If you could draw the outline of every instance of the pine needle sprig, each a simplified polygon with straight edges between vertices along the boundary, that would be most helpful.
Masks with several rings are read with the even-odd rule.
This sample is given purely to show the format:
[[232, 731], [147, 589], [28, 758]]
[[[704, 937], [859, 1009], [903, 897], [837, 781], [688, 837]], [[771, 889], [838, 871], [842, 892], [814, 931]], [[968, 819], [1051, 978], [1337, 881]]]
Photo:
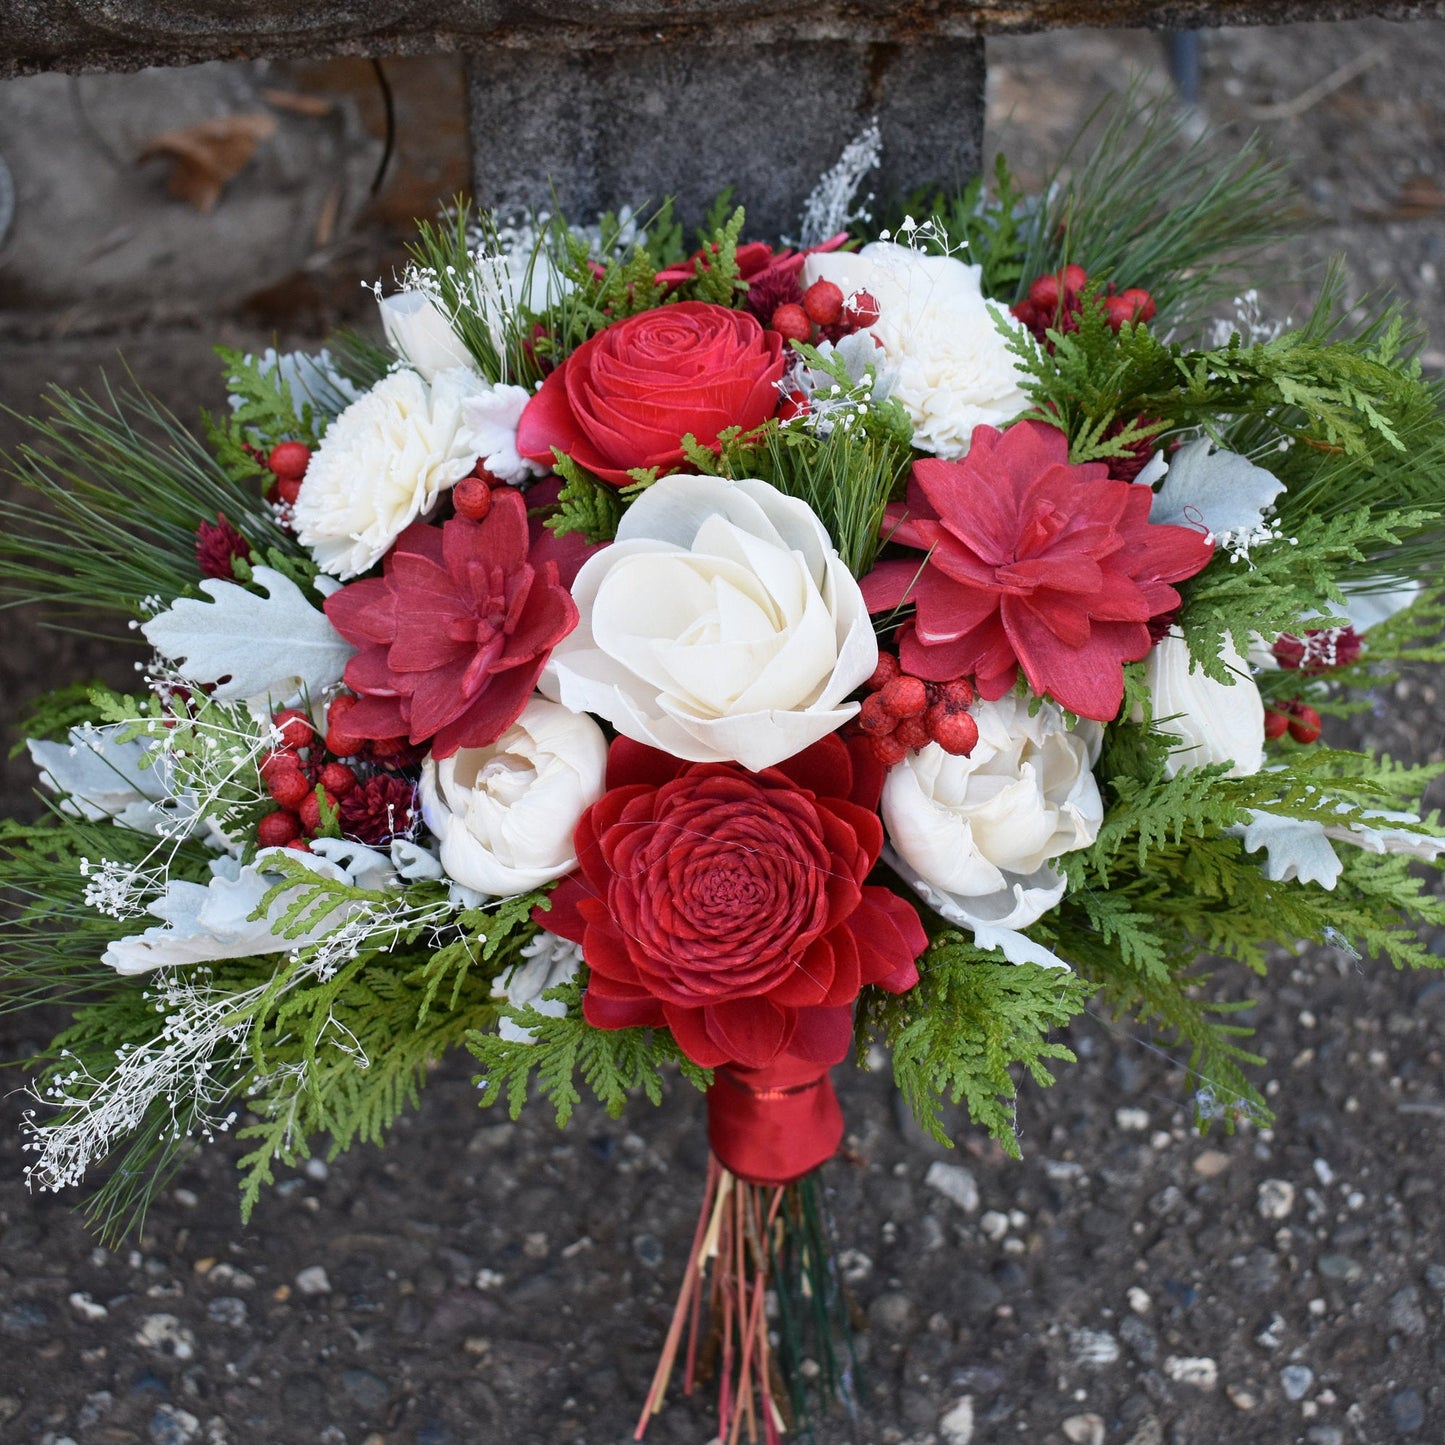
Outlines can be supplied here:
[[224, 514], [253, 545], [297, 554], [298, 550], [255, 489], [238, 484], [172, 414], [138, 388], [116, 391], [107, 379], [100, 399], [52, 388], [48, 395], [51, 416], [27, 422], [38, 439], [4, 460], [8, 473], [41, 500], [39, 505], [0, 500], [0, 598], [8, 605], [41, 601], [64, 614], [109, 612], [140, 616], [146, 599], [196, 595], [196, 528]]
[[1119, 105], [1099, 107], [1041, 188], [1045, 201], [1036, 214], [1020, 259], [1020, 294], [1033, 278], [1075, 261], [1094, 278], [1151, 291], [1161, 322], [1181, 335], [1196, 331], [1227, 308], [1247, 271], [1250, 285], [1268, 273], [1261, 254], [1299, 228], [1300, 222], [1285, 167], [1267, 158], [1256, 135], [1222, 153], [1211, 135], [1189, 140], [1184, 115], [1169, 98], [1138, 106], [1132, 91]]

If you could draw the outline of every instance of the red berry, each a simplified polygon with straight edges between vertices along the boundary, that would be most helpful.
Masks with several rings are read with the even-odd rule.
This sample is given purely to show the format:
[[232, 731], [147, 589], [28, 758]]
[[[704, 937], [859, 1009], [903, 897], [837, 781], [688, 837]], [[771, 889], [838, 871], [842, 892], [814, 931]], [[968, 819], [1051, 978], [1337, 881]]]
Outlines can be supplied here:
[[923, 716], [914, 716], [901, 719], [891, 736], [910, 750], [922, 749], [931, 739], [927, 724]]
[[975, 691], [966, 679], [958, 678], [939, 685], [937, 689], [937, 697], [948, 705], [951, 710], [958, 711], [966, 710], [975, 701]]
[[965, 711], [950, 711], [946, 704], [935, 704], [925, 716], [930, 738], [948, 753], [957, 756], [967, 756], [978, 742], [979, 732], [977, 725], [971, 714]]
[[872, 735], [867, 739], [875, 756], [884, 767], [890, 768], [905, 760], [909, 750], [908, 746], [898, 738], [896, 734]]
[[310, 718], [304, 711], [294, 708], [288, 708], [273, 714], [272, 722], [282, 733], [282, 747], [292, 750], [309, 747], [316, 741], [316, 734]]
[[350, 757], [360, 753], [366, 742], [364, 738], [346, 731], [345, 718], [360, 700], [348, 694], [341, 694], [332, 701], [328, 709], [326, 719], [327, 730], [325, 746], [327, 751], [338, 757]]
[[898, 719], [885, 707], [882, 693], [873, 693], [864, 699], [858, 717], [859, 726], [867, 733], [875, 735], [891, 733]]
[[901, 675], [901, 667], [896, 655], [886, 652], [880, 652], [877, 665], [864, 686], [873, 691], [881, 690], [889, 682]]
[[311, 785], [294, 754], [280, 754], [280, 758], [290, 758], [291, 767], [276, 766], [263, 774], [268, 793], [282, 808], [295, 810], [311, 790]]
[[475, 476], [467, 476], [458, 481], [451, 492], [456, 512], [463, 517], [479, 523], [489, 514], [492, 504], [492, 492], [487, 482]]
[[808, 341], [812, 334], [812, 323], [803, 307], [795, 303], [786, 303], [776, 308], [771, 317], [771, 327], [787, 340]]
[[405, 736], [375, 739], [370, 740], [372, 757], [379, 759], [389, 759], [396, 758], [410, 751], [410, 744]]
[[1064, 267], [1058, 276], [1066, 292], [1078, 293], [1084, 289], [1088, 279], [1087, 273], [1082, 267], [1074, 263], [1070, 263]]
[[289, 811], [281, 810], [264, 815], [257, 823], [257, 843], [260, 848], [286, 846], [294, 839], [299, 837], [301, 829], [296, 815]]
[[[321, 826], [321, 803], [316, 790], [312, 789], [299, 805], [298, 814], [302, 827], [307, 833], [315, 834]], [[322, 787], [321, 792], [324, 796], [328, 810], [335, 811], [337, 799]]]
[[271, 451], [267, 461], [268, 468], [283, 482], [289, 479], [299, 482], [307, 470], [311, 456], [311, 450], [301, 442], [288, 441], [277, 444]]
[[1267, 708], [1264, 717], [1264, 733], [1266, 738], [1270, 740], [1277, 740], [1282, 737], [1289, 728], [1289, 717], [1284, 713], [1272, 708]]
[[357, 778], [352, 769], [339, 762], [327, 763], [322, 769], [319, 779], [329, 796], [339, 799], [343, 798], [357, 786]]
[[849, 299], [843, 314], [843, 322], [852, 329], [857, 330], [865, 329], [877, 323], [881, 314], [878, 300], [868, 291], [860, 291], [853, 294]]
[[302, 478], [287, 477], [279, 480], [276, 485], [276, 498], [279, 502], [289, 506], [294, 506], [298, 499], [302, 484]]
[[1308, 744], [1318, 741], [1322, 732], [1322, 723], [1317, 711], [1305, 704], [1297, 703], [1292, 707], [1293, 715], [1288, 724], [1288, 729], [1291, 736], [1297, 743]]
[[1038, 277], [1031, 285], [1028, 292], [1028, 302], [1051, 318], [1058, 307], [1060, 296], [1060, 283], [1058, 275], [1046, 274]]
[[301, 852], [311, 853], [310, 843], [303, 838], [297, 837], [286, 844], [286, 848]]
[[831, 281], [820, 280], [815, 282], [804, 292], [802, 306], [809, 318], [818, 325], [829, 325], [838, 321], [842, 315], [844, 298], [841, 288]]
[[809, 408], [809, 402], [806, 393], [796, 389], [785, 396], [779, 406], [777, 416], [779, 420], [786, 421], [808, 414]]
[[1108, 324], [1113, 330], [1117, 331], [1127, 322], [1133, 321], [1133, 308], [1119, 296], [1101, 298]]
[[1127, 303], [1133, 308], [1131, 319], [1140, 324], [1147, 322], [1155, 316], [1156, 308], [1154, 300], [1150, 292], [1142, 288], [1129, 288], [1120, 293], [1119, 299]]
[[927, 688], [922, 680], [914, 676], [900, 675], [886, 684], [877, 695], [880, 699], [884, 710], [897, 719], [916, 717], [927, 709], [929, 702]]

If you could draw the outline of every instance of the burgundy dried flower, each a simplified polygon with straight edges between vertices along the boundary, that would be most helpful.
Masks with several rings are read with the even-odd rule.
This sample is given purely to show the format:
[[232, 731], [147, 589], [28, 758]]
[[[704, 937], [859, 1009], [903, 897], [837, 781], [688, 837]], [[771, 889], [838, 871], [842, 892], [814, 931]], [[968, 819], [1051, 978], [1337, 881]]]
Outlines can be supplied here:
[[339, 803], [339, 820], [344, 837], [374, 847], [385, 845], [395, 836], [407, 834], [411, 829], [415, 804], [415, 785], [409, 780], [394, 774], [380, 773], [356, 785]]
[[248, 541], [218, 512], [216, 524], [202, 521], [197, 527], [195, 546], [198, 567], [201, 577], [211, 579], [235, 580], [234, 558], [250, 561], [251, 551]]

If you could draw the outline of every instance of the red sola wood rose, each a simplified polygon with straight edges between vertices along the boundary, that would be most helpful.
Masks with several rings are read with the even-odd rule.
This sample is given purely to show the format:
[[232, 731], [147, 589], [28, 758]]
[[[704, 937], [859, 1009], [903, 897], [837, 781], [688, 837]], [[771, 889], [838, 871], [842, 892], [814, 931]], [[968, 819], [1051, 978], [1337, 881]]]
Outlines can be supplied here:
[[1151, 648], [1149, 619], [1181, 605], [1172, 583], [1197, 574], [1212, 558], [1213, 542], [1187, 527], [1150, 524], [1151, 488], [1109, 478], [1106, 463], [1068, 464], [1065, 433], [1039, 422], [1022, 422], [1001, 433], [988, 425], [975, 428], [969, 452], [961, 461], [921, 460], [914, 465], [905, 504], [890, 508], [883, 528], [890, 541], [927, 551], [926, 559], [884, 561], [860, 583], [871, 613], [916, 602], [917, 618], [899, 633], [902, 669], [925, 679], [942, 681], [970, 675], [984, 699], [998, 699], [1012, 687], [1020, 666], [1033, 689], [1083, 717], [1109, 722], [1123, 702], [1123, 663], [1143, 658]]
[[775, 767], [756, 774], [730, 764], [689, 764], [626, 739], [615, 740], [609, 753], [608, 792], [582, 816], [575, 835], [579, 866], [552, 894], [552, 910], [535, 914], [538, 924], [581, 945], [590, 973], [583, 1014], [596, 1027], [667, 1026], [686, 1055], [705, 1068], [732, 1065], [758, 1071], [786, 1056], [825, 1068], [846, 1056], [852, 1033], [852, 1003], [866, 983], [902, 993], [918, 980], [914, 962], [928, 941], [913, 907], [886, 888], [864, 884], [884, 842], [877, 808], [883, 769], [869, 757], [832, 735]]
[[709, 303], [683, 302], [649, 311], [613, 324], [580, 346], [547, 378], [521, 414], [516, 447], [523, 457], [550, 467], [556, 447], [595, 475], [618, 486], [629, 483], [628, 470], [648, 467], [671, 468], [682, 461], [681, 439], [690, 432], [703, 445], [714, 446], [720, 432], [730, 427], [754, 428], [773, 415], [780, 399], [776, 384], [784, 371], [783, 342], [748, 313]]
[[341, 635], [361, 650], [347, 664], [344, 681], [359, 697], [346, 714], [346, 734], [370, 740], [405, 736], [418, 747], [429, 742], [436, 758], [495, 742], [522, 712], [553, 646], [576, 625], [578, 613], [553, 560], [530, 556], [526, 502], [516, 491], [502, 490], [481, 523], [457, 516], [439, 528], [418, 522], [404, 530], [386, 559], [383, 578], [362, 580], [339, 589], [325, 603], [326, 614]]

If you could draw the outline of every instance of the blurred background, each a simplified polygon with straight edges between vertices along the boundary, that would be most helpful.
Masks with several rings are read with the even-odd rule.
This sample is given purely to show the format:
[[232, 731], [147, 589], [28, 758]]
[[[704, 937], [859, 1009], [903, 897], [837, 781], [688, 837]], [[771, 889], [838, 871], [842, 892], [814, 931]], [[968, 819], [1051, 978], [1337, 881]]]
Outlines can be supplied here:
[[[1445, 1241], [1439, 1182], [1445, 1166], [1445, 981], [1389, 975], [1340, 951], [1286, 954], [1255, 1021], [1280, 1124], [1225, 1140], [1192, 1131], [1185, 1062], [1100, 1018], [1075, 1031], [1081, 1063], [1054, 1094], [1026, 1088], [1019, 1108], [1026, 1162], [1006, 1162], [955, 1120], [962, 1149], [944, 1158], [899, 1111], [885, 1074], [847, 1082], [851, 1158], [830, 1167], [842, 1246], [869, 1329], [863, 1341], [872, 1393], [855, 1419], [823, 1428], [820, 1440], [956, 1445], [1012, 1440], [1120, 1445], [1445, 1440]], [[705, 1152], [697, 1098], [681, 1094], [615, 1122], [585, 1108], [564, 1135], [540, 1115], [517, 1124], [476, 1113], [466, 1060], [446, 1065], [393, 1146], [300, 1170], [241, 1228], [224, 1144], [187, 1167], [132, 1252], [99, 1252], [64, 1200], [25, 1194], [13, 1093], [0, 1114], [0, 1347], [0, 1440], [321, 1443], [616, 1442], [629, 1435], [691, 1230]], [[399, 267], [410, 224], [464, 190], [469, 172], [463, 78], [457, 57], [209, 65], [122, 75], [50, 75], [0, 82], [0, 446], [13, 450], [49, 384], [93, 390], [129, 371], [183, 419], [225, 403], [214, 347], [316, 347], [338, 326], [376, 331], [370, 285]], [[1266, 316], [1302, 318], [1327, 257], [1341, 255], [1351, 297], [1394, 289], [1430, 329], [1423, 365], [1445, 371], [1445, 23], [1354, 22], [1206, 32], [1181, 46], [1144, 31], [1061, 32], [989, 40], [987, 143], [1034, 185], [1098, 102], [1130, 86], [1187, 102], [1223, 152], [1253, 128], [1289, 167], [1304, 228], [1260, 291]], [[8, 611], [0, 638], [0, 706], [7, 726], [37, 691], [86, 675], [125, 682], [138, 655], [122, 644], [40, 629], [36, 618]], [[1418, 761], [1445, 757], [1438, 677], [1407, 679], [1349, 737]], [[707, 1438], [703, 1410], [677, 1402], [651, 1429], [659, 1445]], [[31, 770], [22, 758], [0, 776], [5, 811], [34, 812]], [[2, 1017], [4, 1057], [24, 1056], [28, 1023]]]

